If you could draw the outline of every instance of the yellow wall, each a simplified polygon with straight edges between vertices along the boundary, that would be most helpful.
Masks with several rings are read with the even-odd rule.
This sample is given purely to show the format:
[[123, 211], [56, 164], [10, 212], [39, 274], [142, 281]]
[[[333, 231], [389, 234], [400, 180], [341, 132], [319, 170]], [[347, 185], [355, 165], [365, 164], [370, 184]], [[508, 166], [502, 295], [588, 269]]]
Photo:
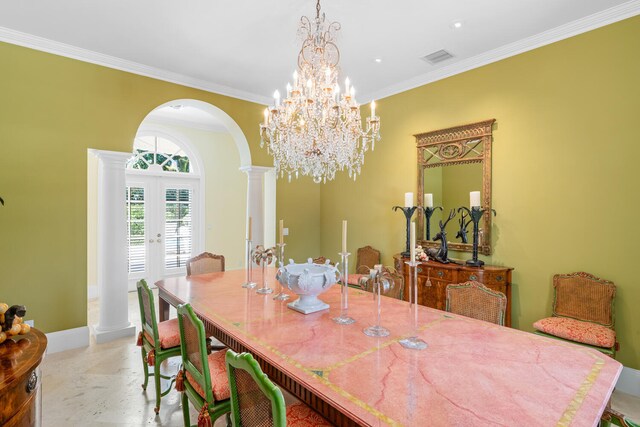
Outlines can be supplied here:
[[621, 347], [618, 359], [629, 367], [640, 368], [640, 283], [635, 265], [638, 256], [637, 243], [640, 239], [637, 162], [640, 155], [640, 142], [635, 128], [640, 113], [640, 18], [636, 17], [379, 101], [383, 140], [372, 154], [368, 152], [362, 174], [355, 183], [343, 176], [324, 186], [321, 195], [322, 250], [326, 253], [337, 252], [340, 246], [340, 219], [350, 219], [349, 251], [368, 244], [381, 249], [385, 264], [404, 247], [404, 221], [401, 213], [391, 211], [391, 206], [402, 203], [404, 191], [415, 191], [417, 178], [415, 140], [412, 134], [493, 118], [497, 119], [494, 135], [493, 170], [493, 205], [498, 212], [494, 222], [494, 255], [488, 259], [493, 264], [513, 266], [513, 326], [529, 331], [533, 321], [551, 313], [551, 275], [561, 272], [586, 271], [615, 282], [618, 288], [616, 307], [616, 327]]
[[[129, 152], [138, 127], [150, 110], [168, 101], [187, 98], [205, 101], [222, 109], [238, 123], [250, 144], [253, 165], [271, 166], [273, 162], [264, 149], [259, 148], [258, 126], [264, 106], [16, 46], [0, 42], [0, 92], [4, 101], [0, 105], [0, 147], [5, 155], [0, 170], [0, 193], [7, 205], [0, 208], [0, 299], [12, 304], [21, 303], [27, 306], [29, 319], [34, 319], [36, 326], [46, 332], [68, 329], [87, 325], [87, 148]], [[306, 209], [318, 211], [319, 196], [306, 200], [305, 184], [278, 186], [278, 197], [303, 200]], [[285, 208], [280, 215], [290, 215]], [[245, 238], [242, 228], [239, 239]], [[311, 226], [318, 229], [317, 222]]]

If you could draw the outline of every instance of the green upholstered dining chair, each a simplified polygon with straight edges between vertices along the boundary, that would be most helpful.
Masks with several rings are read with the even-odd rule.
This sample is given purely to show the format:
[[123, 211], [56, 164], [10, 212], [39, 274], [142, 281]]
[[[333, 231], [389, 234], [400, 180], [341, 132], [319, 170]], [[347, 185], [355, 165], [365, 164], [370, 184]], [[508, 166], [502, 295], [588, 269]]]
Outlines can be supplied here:
[[229, 422], [230, 402], [229, 398], [230, 393], [225, 364], [225, 350], [218, 351], [208, 354], [204, 326], [201, 320], [197, 318], [190, 304], [184, 304], [177, 307], [182, 359], [182, 369], [176, 382], [176, 389], [182, 393], [182, 405], [184, 422], [184, 426], [190, 426], [189, 401], [199, 410], [198, 426], [210, 426], [221, 416], [226, 414]]
[[[161, 398], [170, 392], [175, 378], [160, 374], [160, 366], [163, 361], [171, 357], [180, 356], [180, 337], [177, 319], [173, 319], [158, 323], [156, 319], [155, 307], [152, 292], [144, 279], [137, 282], [137, 289], [142, 327], [138, 337], [138, 344], [141, 348], [143, 367], [145, 378], [142, 387], [146, 391], [149, 377], [153, 375], [155, 384], [156, 404], [154, 411], [159, 414]], [[161, 391], [161, 379], [172, 379], [171, 383], [165, 391]], [[153, 367], [153, 372], [149, 372], [149, 367]]]
[[503, 293], [489, 289], [484, 285], [476, 281], [469, 281], [464, 283], [447, 285], [446, 292], [446, 311], [468, 317], [493, 323], [504, 327], [507, 300], [506, 296]]
[[597, 349], [613, 358], [618, 347], [616, 340], [615, 326], [614, 305], [616, 290], [614, 283], [583, 272], [567, 274], [558, 274], [553, 277], [554, 300], [553, 301], [552, 316], [536, 321], [533, 325], [536, 334], [562, 340]]
[[262, 427], [307, 426], [323, 427], [331, 425], [315, 411], [300, 401], [286, 406], [282, 392], [263, 372], [255, 359], [248, 353], [238, 354], [229, 349], [226, 354], [227, 373], [231, 392], [231, 418], [233, 427], [249, 427], [258, 426]]
[[640, 427], [640, 424], [633, 421], [628, 418], [623, 414], [610, 408], [606, 408], [602, 416], [600, 423], [600, 427], [621, 426], [619, 427]]

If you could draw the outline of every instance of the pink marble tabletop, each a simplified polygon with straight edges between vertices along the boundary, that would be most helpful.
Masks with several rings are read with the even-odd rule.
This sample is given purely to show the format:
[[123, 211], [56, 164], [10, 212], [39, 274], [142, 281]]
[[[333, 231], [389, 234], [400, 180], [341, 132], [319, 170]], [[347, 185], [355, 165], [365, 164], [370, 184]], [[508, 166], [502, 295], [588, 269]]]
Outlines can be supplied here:
[[[620, 363], [594, 350], [516, 330], [419, 306], [419, 336], [428, 343], [428, 349], [421, 351], [405, 349], [397, 342], [411, 332], [410, 306], [406, 302], [383, 297], [381, 324], [391, 331], [390, 337], [372, 338], [363, 334], [363, 329], [375, 322], [373, 294], [351, 289], [349, 295], [349, 314], [357, 323], [345, 326], [335, 324], [331, 319], [339, 313], [339, 286], [334, 286], [319, 298], [331, 305], [331, 309], [305, 316], [286, 307], [286, 303], [241, 287], [245, 271], [230, 271], [189, 277], [173, 278], [158, 282], [158, 286], [178, 300], [191, 303], [194, 310], [262, 357], [363, 425], [450, 426], [596, 426], [622, 368]], [[276, 288], [275, 269], [269, 269], [267, 274], [269, 286]], [[260, 278], [260, 270], [255, 270], [254, 277]]]

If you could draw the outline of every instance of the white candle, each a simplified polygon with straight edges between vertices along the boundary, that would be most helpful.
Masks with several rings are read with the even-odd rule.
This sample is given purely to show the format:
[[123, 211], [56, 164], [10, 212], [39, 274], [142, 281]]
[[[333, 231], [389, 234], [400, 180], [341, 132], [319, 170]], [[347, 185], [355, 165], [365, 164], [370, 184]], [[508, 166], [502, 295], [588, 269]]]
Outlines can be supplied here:
[[345, 80], [345, 93], [348, 97], [349, 93], [349, 88], [350, 82], [348, 76]]
[[247, 239], [250, 240], [252, 239], [252, 219], [250, 215], [248, 219], [247, 235]]
[[342, 225], [342, 252], [345, 253], [347, 252], [347, 221], [345, 220], [343, 220]]
[[429, 193], [425, 193], [424, 196], [424, 201], [423, 206], [426, 207], [433, 207], [433, 194]]
[[283, 240], [284, 233], [283, 228], [284, 230], [283, 222], [282, 218], [279, 222], [279, 243], [282, 244], [284, 243]]
[[480, 191], [473, 191], [471, 192], [470, 193], [470, 206], [471, 208], [476, 207], [480, 207], [481, 205], [481, 196]]
[[293, 74], [293, 86], [296, 87], [298, 86], [298, 74], [296, 69]]
[[291, 93], [292, 89], [292, 87], [290, 83], [287, 83], [287, 88], [286, 86], [287, 92], [287, 97], [289, 97]]
[[274, 93], [275, 105], [276, 108], [279, 107], [280, 101], [280, 94], [278, 90], [277, 89]]
[[375, 101], [372, 101], [371, 104], [371, 118], [372, 120], [375, 119], [375, 110], [376, 106]]
[[415, 222], [411, 222], [410, 235], [410, 259], [411, 261], [415, 261], [416, 241], [416, 233]]
[[413, 201], [413, 194], [412, 192], [409, 192], [405, 193], [405, 207], [412, 207], [414, 206]]
[[269, 112], [268, 108], [265, 108], [264, 113], [264, 125], [265, 127], [268, 126]]

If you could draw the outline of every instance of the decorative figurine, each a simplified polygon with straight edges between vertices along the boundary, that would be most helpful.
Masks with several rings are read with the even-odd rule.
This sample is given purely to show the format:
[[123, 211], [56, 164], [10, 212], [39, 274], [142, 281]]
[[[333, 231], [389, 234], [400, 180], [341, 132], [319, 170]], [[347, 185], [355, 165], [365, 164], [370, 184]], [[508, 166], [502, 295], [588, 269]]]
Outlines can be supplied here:
[[464, 210], [459, 221], [460, 228], [456, 235], [456, 238], [460, 238], [462, 243], [466, 244], [468, 243], [467, 232], [468, 234], [467, 226], [473, 221], [470, 219], [465, 223], [466, 218], [469, 218], [469, 216]]
[[23, 318], [26, 314], [26, 308], [21, 305], [15, 305], [10, 307], [4, 303], [0, 303], [0, 344], [4, 342], [9, 337], [17, 335], [23, 335], [30, 332], [30, 325], [23, 323]]
[[450, 220], [456, 216], [456, 212], [453, 208], [450, 213], [449, 218], [445, 222], [439, 221], [440, 231], [433, 239], [434, 242], [440, 240], [441, 244], [439, 249], [429, 248], [427, 251], [429, 258], [445, 264], [452, 262], [448, 257], [448, 246], [446, 232], [446, 226]]

